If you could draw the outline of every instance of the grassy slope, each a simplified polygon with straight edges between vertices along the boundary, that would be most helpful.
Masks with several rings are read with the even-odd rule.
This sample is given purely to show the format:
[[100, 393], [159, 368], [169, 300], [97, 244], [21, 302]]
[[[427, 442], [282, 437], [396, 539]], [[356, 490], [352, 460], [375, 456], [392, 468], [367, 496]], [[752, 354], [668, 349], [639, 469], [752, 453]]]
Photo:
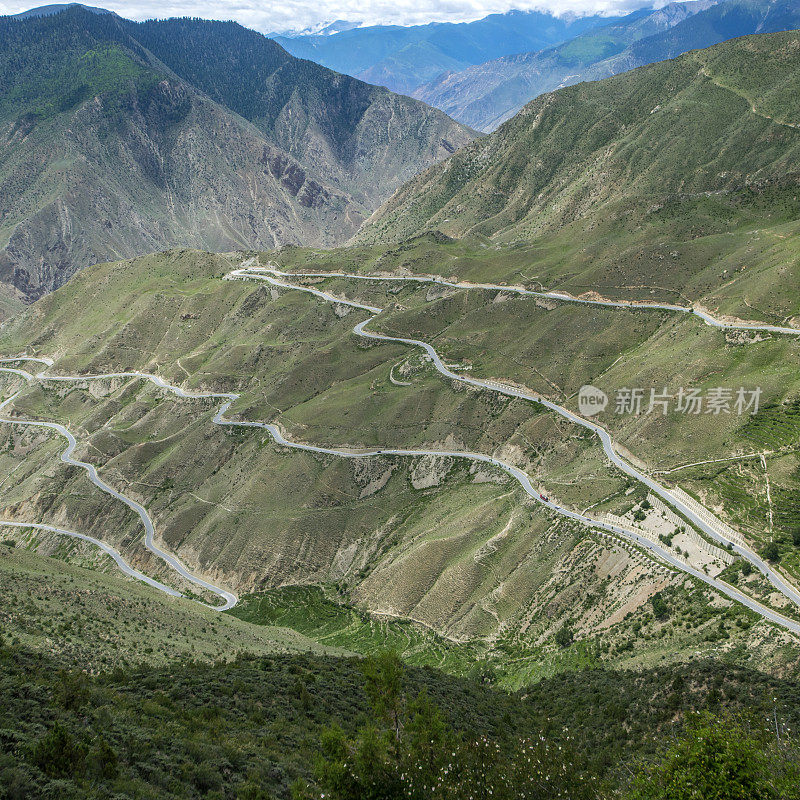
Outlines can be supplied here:
[[[770, 303], [787, 279], [796, 285], [794, 233], [798, 214], [795, 164], [800, 136], [793, 124], [798, 113], [791, 89], [798, 70], [796, 32], [742, 38], [600, 82], [571, 87], [540, 98], [496, 132], [412, 181], [375, 215], [359, 235], [358, 242], [391, 242], [434, 228], [453, 236], [485, 235], [498, 244], [516, 243], [503, 263], [521, 262], [517, 268], [548, 285], [564, 285], [579, 291], [642, 287], [662, 294], [683, 293], [697, 299], [711, 293], [713, 303], [727, 311], [751, 315]], [[783, 293], [785, 306], [768, 310], [779, 317], [796, 314], [796, 294]], [[746, 312], [737, 299], [745, 290], [757, 310]]]
[[[655, 574], [638, 553], [611, 547], [524, 504], [520, 491], [490, 470], [470, 471], [466, 465], [379, 458], [359, 463], [281, 451], [256, 432], [226, 432], [209, 424], [214, 402], [171, 399], [140, 380], [111, 383], [28, 389], [15, 406], [25, 415], [64, 421], [78, 434], [82, 452], [113, 483], [143, 500], [167, 546], [204, 574], [243, 592], [261, 592], [292, 583], [326, 586], [350, 623], [300, 629], [322, 640], [365, 651], [404, 635], [372, 624], [354, 624], [350, 607], [418, 620], [405, 650], [410, 658], [463, 672], [465, 659], [428, 629], [469, 644], [499, 668], [509, 685], [600, 658], [610, 663], [652, 664], [697, 650], [778, 665], [793, 657], [791, 643], [723, 603], [683, 590], [683, 577]], [[31, 349], [58, 357], [56, 373], [145, 369], [190, 387], [244, 392], [237, 406], [244, 419], [277, 419], [298, 439], [341, 444], [440, 443], [500, 452], [530, 470], [554, 496], [579, 508], [610, 497], [630, 506], [626, 480], [608, 470], [595, 445], [553, 417], [484, 393], [456, 392], [402, 346], [363, 346], [350, 332], [356, 313], [339, 318], [329, 306], [304, 295], [218, 280], [236, 260], [187, 251], [89, 269], [5, 327], [2, 353]], [[530, 372], [512, 372], [513, 365], [535, 365], [544, 391], [550, 382], [568, 389], [609, 366], [623, 340], [634, 351], [658, 332], [662, 318], [583, 310], [575, 316], [512, 300], [500, 303], [474, 292], [448, 297], [378, 285], [366, 288], [339, 282], [335, 290], [397, 308], [375, 326], [431, 336], [449, 357], [474, 361], [475, 372], [527, 380]], [[170, 581], [173, 576], [139, 546], [141, 531], [135, 518], [56, 460], [61, 445], [50, 435], [6, 428], [2, 463], [12, 478], [5, 487], [6, 515], [63, 524], [116, 543], [139, 567]], [[649, 597], [664, 587], [674, 593], [674, 618], [666, 624], [649, 621]], [[557, 361], [547, 342], [571, 329], [573, 358]], [[565, 653], [554, 646], [553, 633], [567, 622], [581, 642]], [[278, 593], [273, 601], [280, 619], [297, 621], [297, 601]], [[390, 384], [390, 369], [410, 358], [409, 388]], [[529, 331], [528, 350], [510, 334], [522, 325]], [[605, 330], [588, 349], [581, 330]], [[58, 546], [50, 538], [39, 537], [50, 552]]]
[[[169, 598], [136, 581], [122, 577], [108, 557], [98, 557], [96, 549], [86, 547], [84, 558], [94, 566], [90, 570], [62, 559], [69, 547], [62, 540], [59, 544], [61, 558], [47, 557], [22, 547], [25, 531], [3, 529], [9, 537], [0, 546], [0, 630], [6, 641], [56, 657], [66, 664], [75, 664], [88, 671], [108, 670], [117, 665], [144, 662], [159, 664], [185, 659], [204, 661], [227, 660], [242, 652], [261, 654], [284, 652], [343, 652], [336, 648], [322, 648], [313, 641], [284, 628], [249, 625], [187, 600]], [[17, 547], [9, 546], [16, 539]]]
[[[377, 324], [377, 329], [399, 335], [431, 339], [449, 361], [467, 365], [478, 376], [512, 379], [576, 409], [576, 392], [583, 383], [593, 383], [613, 395], [624, 386], [677, 390], [680, 386], [707, 389], [719, 386], [762, 388], [761, 414], [751, 423], [735, 415], [617, 417], [611, 407], [599, 417], [631, 451], [653, 470], [666, 470], [705, 459], [765, 452], [771, 481], [776, 485], [774, 530], [792, 570], [796, 568], [796, 554], [790, 542], [798, 523], [793, 510], [797, 488], [796, 438], [790, 410], [798, 395], [798, 344], [790, 337], [728, 334], [703, 325], [697, 318], [651, 311], [631, 312], [533, 300], [473, 291], [444, 297], [431, 294], [401, 294], [403, 308], [390, 311]], [[325, 252], [292, 249], [281, 253], [278, 260], [291, 269], [362, 269], [369, 271], [408, 269], [478, 280], [490, 279], [532, 285], [542, 261], [520, 268], [531, 256], [529, 250], [482, 248], [471, 242], [438, 242], [428, 236], [387, 250], [375, 247]], [[781, 261], [770, 242], [783, 241], [768, 231], [750, 231], [742, 255], [750, 255], [750, 267], [716, 294], [737, 298], [736, 313], [772, 321], [785, 318], [780, 314], [760, 314], [755, 297], [766, 297], [771, 308], [794, 309], [798, 297], [794, 265]], [[760, 546], [770, 539], [763, 467], [756, 461], [747, 476], [734, 464], [731, 479], [738, 489], [717, 489], [709, 478], [726, 465], [711, 465], [703, 478], [683, 470], [665, 476], [693, 492], [709, 493], [711, 505], [720, 508]], [[780, 283], [761, 283], [762, 296], [747, 290], [757, 284], [759, 260], [773, 264]], [[633, 296], [687, 302], [680, 297], [644, 287]], [[731, 262], [711, 261], [720, 277]], [[355, 297], [363, 290], [352, 284], [346, 288]], [[554, 476], [548, 468], [546, 481], [551, 484]], [[766, 249], [760, 249], [759, 240], [767, 240]], [[603, 294], [613, 294], [601, 285]], [[696, 251], [684, 263], [694, 260]]]
[[[668, 388], [674, 395], [680, 386], [708, 389], [718, 386], [762, 388], [761, 411], [753, 420], [747, 415], [683, 415], [674, 410], [666, 418], [657, 414], [637, 418], [615, 415], [613, 404], [597, 417], [612, 430], [620, 442], [653, 470], [666, 470], [712, 457], [722, 459], [765, 450], [775, 470], [777, 527], [787, 547], [798, 524], [793, 508], [797, 489], [797, 427], [795, 406], [800, 395], [798, 342], [786, 336], [742, 337], [705, 326], [698, 319], [655, 312], [626, 312], [556, 303], [547, 309], [529, 299], [511, 297], [499, 304], [491, 293], [472, 293], [472, 298], [461, 294], [389, 315], [380, 329], [399, 335], [433, 339], [449, 360], [470, 365], [477, 376], [511, 378], [577, 410], [576, 394], [580, 386], [588, 382], [605, 390], [612, 399], [621, 386]], [[761, 485], [744, 506], [732, 496], [726, 510], [761, 545], [768, 539], [764, 518], [768, 511], [762, 472]], [[752, 516], [749, 520], [738, 517], [742, 508], [750, 506]], [[687, 477], [679, 471], [666, 480]], [[523, 338], [516, 334], [522, 327], [529, 333]], [[796, 567], [791, 548], [787, 552]]]

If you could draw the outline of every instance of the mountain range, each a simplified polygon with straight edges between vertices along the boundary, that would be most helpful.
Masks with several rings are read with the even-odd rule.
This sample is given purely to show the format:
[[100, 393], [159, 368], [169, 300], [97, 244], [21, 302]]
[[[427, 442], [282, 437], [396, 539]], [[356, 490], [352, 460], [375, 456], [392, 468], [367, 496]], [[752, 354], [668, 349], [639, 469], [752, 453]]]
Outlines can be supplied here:
[[800, 75], [798, 32], [742, 38], [634, 70], [603, 81], [583, 83], [540, 96], [506, 124], [410, 181], [370, 218], [356, 239], [363, 242], [399, 241], [434, 230], [456, 237], [483, 235], [502, 242], [532, 242], [555, 233], [600, 230], [616, 224], [628, 229], [657, 229], [679, 209], [681, 214], [695, 214], [701, 197], [731, 207], [725, 218], [758, 200], [753, 191], [793, 194], [799, 178], [800, 134], [796, 88]]
[[737, 36], [794, 29], [800, 25], [800, 6], [793, 0], [692, 0], [667, 5], [659, 9], [637, 11], [624, 18], [581, 34], [557, 46], [534, 52], [506, 56], [461, 70], [445, 73], [416, 88], [411, 95], [445, 111], [454, 118], [481, 131], [490, 131], [515, 114], [528, 102], [540, 94], [583, 81], [597, 80], [647, 64], [673, 57], [692, 49], [707, 47]]
[[343, 242], [355, 232], [363, 219], [408, 178], [468, 142], [475, 133], [423, 104], [290, 56], [276, 43], [236, 24], [183, 19], [139, 24], [72, 5], [59, 13], [0, 19], [0, 273], [7, 308], [19, 299], [33, 300], [67, 280], [74, 271], [90, 263], [152, 251], [178, 244], [221, 250], [304, 242], [328, 245]]
[[537, 11], [511, 11], [503, 14], [493, 14], [471, 23], [434, 23], [412, 26], [364, 26], [331, 32], [327, 30], [317, 34], [274, 37], [286, 50], [296, 56], [309, 59], [335, 70], [399, 92], [410, 93], [421, 84], [434, 79], [444, 72], [451, 72], [501, 56], [543, 49], [605, 24], [615, 18], [598, 16], [555, 15]]
[[[800, 593], [800, 30], [756, 33], [695, 50], [695, 43], [743, 30], [791, 26], [796, 10], [783, 0], [702, 1], [633, 14], [549, 50], [548, 64], [599, 77], [543, 92], [486, 136], [421, 103], [294, 57], [266, 37], [233, 24], [187, 19], [135, 23], [75, 6], [0, 21], [0, 310], [14, 311], [0, 328], [0, 798], [399, 799], [665, 800], [684, 787], [688, 797], [800, 800]], [[668, 59], [604, 75], [637, 59]], [[586, 388], [603, 407], [585, 407]]]
[[[543, 285], [574, 294], [697, 305], [718, 316], [798, 322], [797, 264], [800, 34], [790, 32], [739, 39], [597, 82], [573, 86], [536, 99], [517, 118], [414, 179], [374, 216], [351, 247], [212, 254], [183, 249], [89, 267], [6, 323], [0, 331], [0, 352], [57, 355], [56, 375], [87, 375], [139, 370], [195, 392], [237, 392], [226, 420], [271, 423], [292, 441], [373, 454], [362, 460], [294, 449], [273, 442], [267, 430], [212, 425], [216, 400], [168, 395], [133, 376], [96, 383], [96, 392], [32, 381], [13, 402], [18, 418], [57, 420], [79, 434], [83, 454], [117, 485], [130, 487], [154, 519], [162, 544], [192, 570], [242, 596], [236, 613], [299, 629], [343, 647], [385, 634], [353, 619], [355, 611], [415, 620], [425, 631], [406, 646], [463, 669], [472, 652], [452, 645], [467, 641], [513, 684], [559, 660], [547, 644], [564, 624], [616, 661], [675, 658], [699, 645], [692, 627], [662, 636], [645, 600], [663, 588], [681, 613], [719, 625], [721, 610], [693, 611], [685, 573], [644, 567], [648, 560], [533, 502], [505, 472], [435, 452], [487, 453], [510, 462], [561, 506], [622, 515], [643, 507], [647, 491], [607, 461], [595, 437], [534, 403], [497, 395], [492, 380], [523, 387], [573, 409], [580, 386], [723, 385], [760, 381], [769, 410], [758, 425], [735, 415], [607, 416], [602, 422], [642, 469], [671, 471], [700, 462], [700, 472], [680, 473], [680, 484], [718, 509], [760, 551], [769, 541], [784, 554], [783, 568], [796, 575], [797, 469], [795, 404], [800, 385], [795, 337], [736, 336], [675, 312], [586, 305], [502, 291], [501, 284]], [[46, 469], [60, 451], [52, 436], [39, 448], [17, 440], [11, 424], [0, 452], [5, 518], [66, 521], [117, 548], [148, 574], [173, 581], [172, 569], [142, 546], [140, 521], [108, 493], [86, 486], [82, 472], [63, 466], [54, 479]], [[741, 506], [737, 498], [762, 491], [761, 463], [754, 477], [733, 461], [724, 481], [709, 481], [706, 473], [751, 450], [768, 451], [774, 527], [765, 529], [762, 503]], [[296, 272], [332, 272], [326, 295], [309, 296], [319, 275], [223, 281], [244, 263]], [[433, 341], [444, 362], [488, 383], [485, 387], [445, 381], [412, 342]], [[398, 278], [431, 274], [463, 279], [468, 288], [396, 282]], [[368, 329], [395, 339], [365, 343], [352, 326], [375, 314]], [[754, 646], [747, 651], [759, 664], [791, 655]], [[18, 541], [59, 541], [58, 535], [16, 531]], [[749, 584], [764, 603], [771, 597], [758, 572]], [[343, 272], [394, 278], [386, 282], [342, 278]], [[739, 626], [731, 634], [741, 644], [759, 631]], [[430, 451], [426, 457], [408, 458], [407, 449]], [[724, 463], [703, 467], [711, 452]]]

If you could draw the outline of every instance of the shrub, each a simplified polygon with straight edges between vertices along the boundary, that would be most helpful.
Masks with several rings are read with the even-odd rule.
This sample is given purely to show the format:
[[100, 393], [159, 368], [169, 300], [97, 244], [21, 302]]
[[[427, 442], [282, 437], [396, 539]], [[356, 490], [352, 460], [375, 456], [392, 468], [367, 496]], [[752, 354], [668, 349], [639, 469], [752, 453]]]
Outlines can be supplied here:
[[61, 778], [69, 778], [83, 773], [86, 753], [82, 744], [76, 742], [68, 730], [57, 721], [52, 729], [33, 746], [32, 761], [39, 769], [50, 777]]
[[660, 760], [643, 768], [633, 784], [629, 797], [633, 800], [758, 800], [787, 800], [800, 797], [800, 786], [795, 753], [781, 747], [765, 733], [729, 716], [715, 718], [708, 714], [691, 718], [685, 734], [669, 748]]
[[776, 562], [780, 560], [780, 551], [777, 543], [773, 541], [767, 544], [762, 551], [762, 555], [767, 561]]
[[558, 646], [562, 648], [565, 648], [569, 646], [573, 643], [574, 639], [573, 633], [566, 623], [555, 633], [555, 641]]
[[669, 608], [661, 592], [657, 592], [651, 599], [651, 604], [653, 608], [654, 617], [661, 620], [666, 618], [669, 613]]

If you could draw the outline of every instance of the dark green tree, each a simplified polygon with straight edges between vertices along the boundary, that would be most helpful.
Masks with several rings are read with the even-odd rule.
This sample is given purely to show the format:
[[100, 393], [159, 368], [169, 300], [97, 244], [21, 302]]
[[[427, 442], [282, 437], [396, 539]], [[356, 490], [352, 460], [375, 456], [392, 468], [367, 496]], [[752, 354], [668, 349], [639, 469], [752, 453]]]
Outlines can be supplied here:
[[661, 592], [657, 592], [651, 599], [651, 603], [653, 610], [654, 617], [661, 620], [665, 619], [669, 613], [669, 608]]
[[555, 643], [561, 648], [565, 648], [571, 645], [574, 639], [573, 633], [566, 623], [555, 633]]
[[773, 541], [768, 543], [764, 548], [761, 555], [768, 561], [772, 562], [776, 562], [780, 560], [780, 551], [777, 543]]
[[119, 766], [117, 753], [104, 737], [98, 737], [94, 743], [86, 758], [87, 774], [94, 779], [101, 781], [115, 779], [119, 773]]
[[61, 723], [56, 722], [52, 729], [35, 744], [32, 753], [32, 761], [48, 776], [58, 778], [67, 778], [82, 774], [84, 770], [86, 753], [85, 747], [76, 741], [70, 732]]
[[776, 740], [770, 740], [769, 734], [730, 716], [716, 718], [706, 714], [691, 717], [685, 734], [669, 748], [660, 761], [643, 769], [635, 781], [630, 796], [631, 800], [792, 800], [800, 797], [800, 778], [794, 756], [781, 748]]
[[400, 737], [401, 721], [405, 701], [403, 691], [403, 664], [396, 652], [388, 650], [366, 658], [363, 665], [363, 670], [365, 678], [365, 691], [378, 718], [386, 720], [393, 730], [395, 737], [398, 741]]

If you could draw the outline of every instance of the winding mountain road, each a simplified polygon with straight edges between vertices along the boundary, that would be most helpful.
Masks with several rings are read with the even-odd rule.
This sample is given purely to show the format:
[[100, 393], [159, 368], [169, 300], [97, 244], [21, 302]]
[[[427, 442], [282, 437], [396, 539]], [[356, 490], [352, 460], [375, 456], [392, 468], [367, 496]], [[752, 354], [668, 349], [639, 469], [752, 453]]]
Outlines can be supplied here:
[[105, 552], [112, 558], [123, 573], [147, 584], [171, 596], [178, 597], [183, 596], [180, 592], [155, 580], [131, 567], [124, 559], [119, 552], [109, 545], [95, 538], [79, 533], [49, 525], [37, 523], [0, 521], [0, 527], [10, 527], [24, 529], [30, 528], [52, 532], [89, 542]]
[[[269, 268], [244, 265], [226, 275], [225, 279], [262, 280], [278, 288], [306, 292], [326, 301], [368, 312], [371, 316], [354, 327], [355, 334], [366, 338], [400, 343], [423, 348], [440, 374], [452, 380], [542, 405], [597, 435], [609, 460], [625, 473], [645, 485], [682, 513], [708, 535], [749, 561], [785, 596], [800, 607], [800, 593], [748, 548], [741, 547], [723, 538], [665, 487], [639, 471], [617, 454], [611, 437], [606, 429], [538, 395], [508, 385], [462, 375], [449, 369], [431, 344], [419, 340], [385, 335], [366, 330], [366, 326], [381, 312], [381, 308], [341, 298], [313, 287], [289, 283], [279, 278], [336, 277], [375, 281], [396, 280], [437, 283], [459, 289], [490, 289], [578, 302], [628, 308], [658, 309], [695, 313], [707, 322], [721, 328], [765, 330], [770, 332], [799, 334], [797, 330], [743, 323], [739, 325], [716, 320], [705, 313], [685, 307], [660, 304], [639, 304], [586, 300], [550, 292], [536, 292], [518, 287], [452, 282], [433, 277], [401, 277], [367, 276], [344, 273], [287, 273]], [[348, 458], [364, 458], [380, 456], [413, 457], [429, 456], [452, 457], [490, 464], [510, 474], [531, 498], [551, 511], [590, 527], [602, 534], [629, 540], [670, 566], [692, 576], [771, 621], [800, 635], [800, 624], [752, 599], [735, 588], [684, 563], [659, 545], [635, 533], [584, 515], [545, 499], [534, 488], [527, 473], [515, 466], [492, 456], [466, 451], [384, 448], [365, 449], [329, 448], [288, 440], [275, 423], [227, 420], [225, 414], [239, 397], [236, 393], [192, 392], [170, 384], [156, 375], [136, 371], [107, 373], [96, 375], [49, 375], [44, 370], [34, 376], [18, 368], [0, 367], [0, 371], [17, 374], [27, 380], [74, 382], [119, 378], [145, 379], [180, 397], [217, 399], [223, 401], [212, 419], [216, 425], [263, 429], [280, 445], [303, 451]], [[225, 611], [237, 603], [236, 596], [194, 575], [176, 558], [155, 545], [153, 523], [143, 506], [105, 483], [91, 464], [72, 458], [77, 442], [69, 430], [60, 424], [2, 417], [2, 423], [43, 427], [55, 430], [67, 439], [68, 445], [61, 455], [62, 462], [84, 469], [98, 488], [124, 503], [138, 515], [145, 529], [145, 546], [186, 579], [220, 596], [224, 604], [215, 607]], [[0, 520], [0, 524], [48, 530], [92, 542], [111, 555], [124, 572], [172, 595], [181, 594], [133, 570], [114, 549], [96, 539], [52, 526]], [[37, 361], [51, 367], [51, 359], [20, 357], [0, 360], [4, 362]], [[12, 403], [18, 393], [0, 404], [0, 411]]]
[[[100, 478], [94, 465], [74, 458], [72, 454], [77, 446], [77, 441], [71, 432], [62, 424], [7, 417], [0, 417], [0, 423], [44, 428], [54, 430], [67, 440], [67, 446], [60, 455], [61, 461], [69, 465], [79, 467], [86, 471], [90, 481], [102, 491], [123, 503], [137, 514], [144, 528], [145, 533], [144, 546], [166, 563], [176, 572], [188, 581], [221, 597], [224, 602], [215, 608], [221, 611], [232, 608], [239, 600], [235, 595], [208, 582], [190, 572], [179, 560], [156, 545], [154, 541], [155, 531], [153, 523], [145, 508], [139, 503], [113, 488]], [[47, 525], [0, 521], [0, 525], [9, 525], [17, 527], [33, 527], [60, 533], [94, 543], [110, 554], [125, 573], [145, 582], [174, 596], [182, 596], [177, 592], [143, 575], [125, 563], [120, 554], [108, 545], [92, 537]], [[231, 397], [231, 395], [216, 395], [209, 393], [188, 393], [178, 387], [171, 386], [156, 376], [138, 372], [109, 374], [93, 376], [48, 376], [41, 371], [35, 378], [44, 381], [54, 380], [65, 381], [82, 381], [122, 377], [135, 377], [148, 379], [160, 387], [167, 389], [182, 397]], [[18, 396], [19, 391], [0, 404], [1, 412]], [[3, 366], [0, 371], [9, 372], [20, 372]]]
[[[310, 273], [284, 273], [268, 268], [242, 267], [228, 274], [229, 279], [252, 279], [265, 281], [276, 287], [306, 292], [329, 302], [342, 304], [369, 312], [372, 317], [357, 324], [352, 331], [359, 336], [420, 347], [427, 353], [436, 369], [447, 378], [466, 384], [539, 404], [557, 413], [571, 422], [589, 430], [599, 437], [605, 454], [614, 465], [631, 477], [642, 483], [672, 506], [676, 508], [704, 533], [752, 563], [770, 582], [773, 586], [796, 605], [800, 607], [800, 592], [787, 582], [754, 552], [723, 537], [668, 489], [627, 462], [615, 451], [612, 436], [604, 427], [538, 395], [493, 381], [484, 380], [456, 373], [447, 367], [433, 346], [424, 341], [375, 333], [364, 328], [383, 310], [378, 307], [343, 299], [314, 287], [288, 283], [274, 276], [302, 278]], [[731, 588], [722, 582], [714, 580], [678, 561], [669, 553], [643, 537], [597, 521], [543, 500], [530, 484], [528, 476], [519, 469], [493, 458], [469, 453], [462, 456], [495, 464], [516, 477], [527, 493], [544, 505], [570, 518], [631, 538], [679, 568], [689, 572], [732, 597]], [[382, 450], [376, 452], [389, 455], [459, 455], [458, 453], [397, 451]], [[473, 288], [505, 290], [506, 287], [470, 284], [462, 286], [452, 282], [445, 283], [458, 288]], [[359, 279], [359, 275], [342, 273], [312, 273], [313, 277], [344, 277]], [[765, 607], [748, 598], [748, 607]], [[365, 280], [378, 281], [380, 277], [366, 275]], [[740, 600], [745, 596], [736, 590], [732, 590]], [[793, 630], [800, 631], [800, 626], [792, 622]], [[424, 278], [423, 282], [444, 282]], [[730, 327], [727, 323], [719, 323], [717, 327]], [[647, 303], [646, 308], [654, 307]]]
[[249, 272], [255, 274], [266, 272], [279, 277], [294, 279], [311, 278], [342, 278], [378, 282], [432, 283], [452, 288], [497, 291], [574, 303], [635, 310], [661, 310], [695, 315], [710, 326], [730, 330], [759, 331], [780, 334], [800, 336], [800, 329], [759, 323], [721, 320], [698, 306], [690, 306], [642, 301], [615, 301], [604, 299], [593, 299], [576, 297], [564, 292], [530, 290], [520, 286], [477, 283], [465, 281], [449, 281], [439, 276], [431, 275], [398, 276], [392, 275], [372, 275], [338, 272], [310, 272], [294, 273], [282, 271], [274, 267], [253, 267], [244, 265], [237, 270], [230, 272], [232, 276]]

